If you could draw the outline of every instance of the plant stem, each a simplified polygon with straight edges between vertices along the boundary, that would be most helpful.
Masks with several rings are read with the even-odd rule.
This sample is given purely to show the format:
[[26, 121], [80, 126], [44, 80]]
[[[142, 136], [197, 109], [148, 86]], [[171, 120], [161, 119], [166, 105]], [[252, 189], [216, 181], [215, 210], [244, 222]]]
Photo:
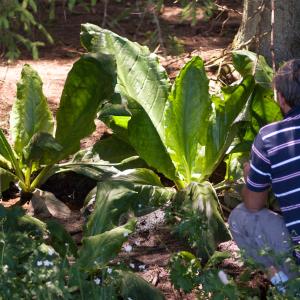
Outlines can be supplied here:
[[34, 191], [35, 189], [40, 183], [45, 176], [46, 176], [53, 166], [54, 165], [50, 165], [45, 167], [44, 168], [33, 181], [30, 186], [30, 191]]
[[178, 190], [184, 189], [185, 187], [185, 185], [183, 181], [179, 180], [175, 180], [175, 184]]
[[27, 189], [30, 189], [30, 182], [31, 176], [32, 164], [31, 161], [29, 165], [26, 169], [25, 174], [25, 186], [29, 188]]
[[228, 181], [223, 181], [219, 183], [212, 187], [217, 191], [222, 190], [228, 188], [232, 187], [231, 186], [229, 182], [228, 184]]

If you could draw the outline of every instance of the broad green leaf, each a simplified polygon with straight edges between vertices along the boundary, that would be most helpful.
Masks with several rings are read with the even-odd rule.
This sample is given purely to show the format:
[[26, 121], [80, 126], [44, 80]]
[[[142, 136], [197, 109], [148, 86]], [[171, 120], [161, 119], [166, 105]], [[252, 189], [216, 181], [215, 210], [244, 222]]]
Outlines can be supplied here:
[[[118, 83], [115, 91], [121, 95], [123, 101], [127, 102], [132, 117], [128, 125], [130, 141], [141, 158], [143, 158], [150, 166], [155, 168], [169, 178], [174, 180], [175, 176], [174, 167], [168, 155], [163, 142], [164, 138], [163, 117], [170, 86], [167, 74], [159, 63], [155, 54], [150, 53], [149, 49], [120, 36], [91, 24], [82, 25], [81, 41], [85, 48], [94, 53], [103, 53], [111, 55], [116, 59], [117, 67], [117, 79]], [[143, 130], [143, 134], [138, 136], [136, 135]]]
[[[128, 149], [123, 142], [114, 135], [113, 136], [103, 139], [104, 143], [100, 142], [97, 143], [92, 147], [78, 151], [74, 156], [72, 160], [74, 162], [80, 162], [84, 163], [97, 164], [97, 163], [109, 166], [115, 167], [120, 171], [128, 169], [139, 168], [144, 168], [148, 167], [146, 163], [138, 156], [137, 156], [135, 152], [131, 153], [132, 148], [128, 144]], [[132, 156], [129, 156], [130, 153], [136, 155]]]
[[28, 165], [33, 162], [39, 165], [48, 165], [52, 164], [57, 161], [61, 150], [63, 149], [61, 145], [57, 143], [53, 136], [50, 133], [40, 132], [33, 135], [30, 141], [27, 146], [23, 150], [23, 152], [26, 164]]
[[1, 166], [7, 171], [10, 163], [12, 167], [15, 171], [17, 177], [22, 180], [23, 179], [23, 175], [20, 169], [18, 160], [14, 152], [3, 133], [1, 129], [0, 130], [0, 161], [2, 162]]
[[105, 266], [111, 259], [115, 258], [121, 249], [122, 245], [127, 239], [127, 235], [133, 232], [135, 226], [136, 220], [132, 218], [128, 223], [123, 226], [120, 226], [100, 234], [97, 234], [83, 238], [82, 242], [83, 244], [81, 250], [80, 248], [78, 263], [81, 268], [90, 271], [97, 269], [97, 268]]
[[272, 88], [273, 71], [271, 67], [267, 63], [264, 57], [255, 53], [251, 52], [247, 50], [238, 50], [233, 52], [232, 56], [234, 68], [244, 77], [248, 75], [253, 75], [257, 84], [258, 84], [265, 88]]
[[202, 134], [206, 134], [206, 143], [198, 146], [198, 156], [195, 164], [195, 168], [201, 176], [199, 180], [200, 181], [209, 177], [223, 158], [226, 151], [235, 137], [238, 128], [237, 125], [240, 120], [238, 118], [252, 93], [254, 84], [254, 80], [252, 76], [247, 76], [239, 85], [223, 89], [223, 99], [215, 97], [212, 98], [213, 102], [212, 108], [212, 112], [209, 117], [207, 132], [203, 132]]
[[252, 142], [259, 131], [260, 128], [270, 123], [282, 120], [283, 117], [279, 105], [274, 100], [273, 90], [269, 89], [266, 89], [260, 85], [256, 85], [253, 92], [251, 105], [250, 109], [251, 121], [247, 131], [244, 138], [245, 141], [250, 141]]
[[225, 160], [226, 164], [226, 171], [225, 180], [234, 181], [236, 181], [242, 178], [243, 178], [243, 164], [248, 161], [249, 161], [249, 152], [236, 152], [238, 153], [233, 153], [229, 154], [227, 159]]
[[195, 162], [198, 155], [197, 151], [199, 141], [205, 146], [205, 132], [207, 131], [208, 119], [211, 109], [211, 102], [208, 90], [208, 80], [205, 73], [203, 61], [198, 57], [194, 57], [181, 71], [176, 80], [169, 98], [169, 101], [164, 120], [166, 133], [165, 140], [166, 145], [180, 179], [187, 185], [192, 181], [198, 179], [200, 174], [195, 174]]
[[53, 118], [48, 106], [46, 97], [44, 95], [42, 89], [42, 82], [37, 72], [28, 65], [24, 65], [21, 75], [21, 80], [17, 85], [17, 98], [13, 105], [10, 117], [10, 132], [14, 145], [14, 149], [20, 157], [23, 149], [27, 145], [34, 134], [40, 132], [46, 132], [52, 134], [54, 123]]
[[16, 159], [12, 149], [3, 132], [0, 127], [0, 154], [4, 159], [13, 164], [13, 161]]
[[9, 188], [10, 182], [14, 181], [15, 177], [10, 173], [6, 171], [7, 170], [1, 168], [1, 165], [0, 168], [0, 199], [1, 197], [1, 193]]
[[[119, 103], [115, 104], [108, 102], [110, 103], [105, 103], [101, 108], [99, 112], [99, 118], [102, 119], [106, 117], [113, 116], [118, 116], [129, 117], [132, 115], [125, 104], [121, 104]], [[120, 101], [121, 103], [121, 100]]]
[[4, 207], [0, 204], [0, 220], [2, 224], [2, 230], [5, 232], [29, 232], [38, 231], [43, 235], [47, 234], [46, 224], [40, 220], [34, 217], [27, 215], [22, 207], [17, 206], [8, 208]]
[[119, 271], [118, 272], [120, 276], [121, 284], [121, 290], [120, 292], [124, 300], [125, 299], [133, 299], [154, 300], [161, 300], [165, 299], [162, 293], [156, 288], [149, 284], [149, 283], [139, 276], [131, 272]]
[[94, 155], [98, 155], [102, 160], [104, 160], [108, 161], [112, 163], [118, 163], [125, 159], [129, 157], [136, 156], [137, 154], [135, 150], [133, 149], [131, 145], [119, 139], [118, 136], [114, 134], [104, 139], [102, 139], [94, 145], [91, 151]]
[[48, 178], [53, 175], [59, 173], [66, 172], [70, 172], [70, 171], [87, 176], [88, 177], [97, 181], [105, 180], [106, 179], [113, 175], [118, 173], [120, 171], [111, 165], [106, 162], [86, 162], [82, 161], [84, 162], [73, 162], [56, 165], [52, 168], [48, 175]]
[[197, 253], [203, 260], [207, 260], [215, 251], [219, 243], [229, 240], [231, 237], [222, 217], [220, 205], [216, 193], [209, 182], [204, 182], [200, 183], [192, 183], [185, 189], [178, 192], [175, 197], [174, 201], [182, 204], [180, 209], [182, 217], [182, 221], [177, 226], [177, 230], [180, 236], [187, 238], [191, 246], [196, 249]]
[[95, 119], [99, 108], [103, 101], [110, 98], [113, 94], [115, 82], [113, 67], [113, 62], [110, 56], [88, 55], [84, 55], [75, 63], [68, 75], [61, 98], [60, 105], [57, 114], [57, 126], [55, 138], [59, 144], [63, 146], [63, 150], [59, 158], [65, 158], [67, 155], [75, 153], [80, 147], [80, 140], [92, 133], [95, 129], [94, 119]]
[[77, 248], [76, 244], [69, 233], [66, 230], [61, 224], [54, 220], [49, 220], [45, 223], [47, 224], [47, 228], [50, 232], [51, 244], [56, 251], [62, 256], [64, 257], [67, 255], [71, 254], [75, 257], [77, 257]]
[[131, 206], [131, 202], [136, 198], [134, 196], [138, 193], [133, 190], [133, 185], [127, 182], [117, 182], [105, 181], [98, 183], [97, 187], [96, 200], [95, 207], [93, 212], [90, 216], [87, 223], [85, 234], [87, 236], [91, 236], [102, 233], [113, 228], [118, 225], [120, 217], [123, 213], [127, 213]]
[[150, 120], [147, 116], [146, 112], [140, 109], [139, 113], [136, 113], [131, 119], [128, 125], [128, 133], [130, 142], [136, 150], [140, 157], [144, 159], [148, 165], [155, 168], [159, 172], [163, 174], [167, 177], [172, 180], [176, 180], [175, 171], [174, 165], [167, 151], [167, 150]]
[[83, 24], [81, 30], [81, 41], [83, 45], [88, 51], [96, 53], [102, 53], [111, 55], [116, 59], [118, 79], [118, 87], [121, 94], [127, 95], [135, 101], [139, 103], [147, 113], [154, 126], [157, 130], [161, 138], [163, 135], [163, 129], [162, 118], [170, 86], [167, 74], [159, 63], [155, 54], [151, 53], [147, 47], [135, 43], [112, 32], [91, 24]]
[[[120, 217], [132, 210], [137, 216], [147, 212], [151, 209], [158, 207], [170, 200], [175, 193], [174, 189], [163, 187], [158, 176], [153, 172], [147, 169], [132, 169], [113, 175], [111, 179], [98, 183], [97, 187], [95, 208], [87, 223], [86, 234], [91, 235], [98, 234], [110, 229], [119, 224]], [[93, 198], [90, 194], [88, 198]]]
[[129, 169], [112, 176], [111, 180], [113, 180], [122, 181], [122, 180], [130, 182], [136, 185], [152, 185], [160, 187], [164, 187], [161, 183], [159, 176], [152, 171], [148, 169], [138, 168], [140, 169]]
[[140, 216], [149, 213], [155, 209], [160, 207], [170, 200], [176, 192], [174, 188], [168, 188], [163, 186], [161, 182], [159, 177], [152, 171], [148, 169], [138, 168], [136, 169], [129, 169], [119, 173], [119, 174], [112, 176], [111, 180], [119, 182], [127, 181], [133, 184], [133, 189], [138, 193], [131, 203], [131, 207], [136, 216]]

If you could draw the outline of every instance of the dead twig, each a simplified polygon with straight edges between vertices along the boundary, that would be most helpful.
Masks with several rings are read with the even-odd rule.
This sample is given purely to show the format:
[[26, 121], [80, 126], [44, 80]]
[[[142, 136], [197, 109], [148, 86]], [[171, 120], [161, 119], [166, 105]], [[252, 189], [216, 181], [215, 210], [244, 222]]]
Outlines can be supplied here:
[[157, 13], [157, 12], [155, 7], [152, 11], [153, 16], [153, 20], [156, 26], [157, 31], [158, 39], [160, 45], [163, 50], [161, 51], [165, 52], [165, 50], [163, 38], [161, 29], [160, 24]]
[[223, 5], [216, 4], [215, 5], [218, 9], [219, 10], [223, 11], [227, 11], [236, 13], [240, 15], [242, 15], [242, 12], [239, 11], [235, 9], [230, 8], [225, 5], [221, 6]]
[[223, 62], [231, 53], [231, 52], [227, 50], [229, 49], [222, 49], [222, 54], [220, 56], [212, 58], [212, 59], [208, 61], [204, 64], [206, 68], [210, 68], [217, 65], [215, 62], [219, 61], [221, 58]]
[[224, 27], [227, 22], [230, 18], [230, 17], [229, 13], [227, 17], [222, 23], [221, 30], [219, 34], [221, 36], [223, 33]]
[[108, 0], [104, 0], [104, 7], [103, 14], [102, 27], [104, 27], [106, 23], [107, 15], [108, 4]]

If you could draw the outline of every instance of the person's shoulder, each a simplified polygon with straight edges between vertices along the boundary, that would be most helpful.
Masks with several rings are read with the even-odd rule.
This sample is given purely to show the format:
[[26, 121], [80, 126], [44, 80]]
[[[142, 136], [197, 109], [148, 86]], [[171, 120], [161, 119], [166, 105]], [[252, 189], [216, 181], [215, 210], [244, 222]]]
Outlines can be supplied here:
[[271, 133], [279, 130], [286, 126], [286, 120], [282, 120], [278, 121], [275, 122], [271, 123], [270, 123], [260, 128], [259, 133], [262, 137], [263, 137]]

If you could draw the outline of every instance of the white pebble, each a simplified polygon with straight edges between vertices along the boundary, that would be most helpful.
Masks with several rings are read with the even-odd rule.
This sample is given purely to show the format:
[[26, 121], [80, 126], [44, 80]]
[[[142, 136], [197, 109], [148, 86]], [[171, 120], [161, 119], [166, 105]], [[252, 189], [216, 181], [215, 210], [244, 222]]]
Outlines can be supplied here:
[[130, 263], [129, 265], [133, 270], [135, 267], [136, 266], [132, 263]]
[[221, 282], [225, 285], [226, 285], [230, 282], [229, 281], [227, 277], [227, 274], [222, 270], [218, 272], [218, 276]]
[[125, 247], [124, 245], [124, 250], [127, 252], [131, 252], [132, 250], [132, 246], [130, 245], [126, 245]]

